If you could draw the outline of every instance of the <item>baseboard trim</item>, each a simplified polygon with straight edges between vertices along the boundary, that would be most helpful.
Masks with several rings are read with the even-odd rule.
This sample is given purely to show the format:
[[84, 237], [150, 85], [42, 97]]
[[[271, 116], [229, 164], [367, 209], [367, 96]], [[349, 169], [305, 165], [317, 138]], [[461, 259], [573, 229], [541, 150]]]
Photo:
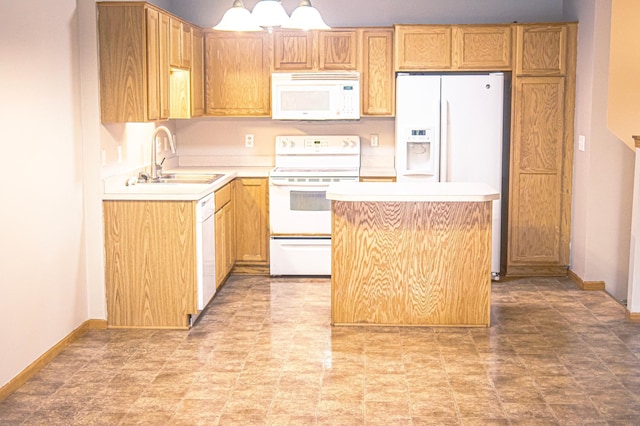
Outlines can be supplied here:
[[640, 322], [640, 313], [636, 312], [631, 312], [627, 309], [625, 307], [626, 319], [632, 322]]
[[576, 273], [569, 269], [568, 272], [568, 277], [577, 284], [580, 289], [587, 291], [596, 291], [605, 290], [605, 281], [585, 281], [576, 274]]
[[82, 324], [28, 366], [15, 377], [5, 385], [0, 388], [0, 402], [7, 398], [29, 379], [45, 366], [68, 346], [82, 336], [87, 330], [94, 329], [107, 329], [107, 320], [89, 319]]

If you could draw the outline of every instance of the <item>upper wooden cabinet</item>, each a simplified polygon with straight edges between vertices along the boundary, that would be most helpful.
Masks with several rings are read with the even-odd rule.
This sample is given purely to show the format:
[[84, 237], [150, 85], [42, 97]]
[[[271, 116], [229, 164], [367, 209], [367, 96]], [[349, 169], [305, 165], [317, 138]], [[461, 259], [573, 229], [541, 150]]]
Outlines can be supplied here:
[[358, 38], [356, 30], [330, 30], [328, 31], [319, 31], [318, 34], [318, 69], [323, 70], [357, 70], [358, 48]]
[[512, 25], [461, 25], [453, 27], [452, 58], [452, 68], [463, 70], [507, 70], [512, 68]]
[[204, 115], [204, 34], [202, 30], [193, 26], [192, 31], [191, 80], [191, 117], [199, 117]]
[[361, 49], [362, 54], [361, 65], [361, 80], [362, 116], [393, 116], [395, 109], [395, 78], [393, 66], [393, 28], [368, 28], [361, 30]]
[[342, 70], [356, 70], [358, 66], [358, 32], [354, 29], [341, 29], [337, 30], [317, 31], [285, 30], [274, 30], [273, 35], [274, 44], [273, 55], [273, 70], [280, 71]]
[[509, 70], [512, 66], [512, 25], [395, 25], [395, 71], [450, 70]]
[[195, 78], [202, 80], [202, 59], [197, 70], [193, 70], [192, 26], [145, 2], [99, 2], [97, 6], [98, 14], [98, 29], [101, 118], [102, 122], [142, 122], [191, 117], [191, 99], [199, 100], [203, 96], [194, 96], [190, 82], [192, 71], [196, 74]]
[[567, 30], [568, 28], [566, 24], [521, 24], [516, 26], [517, 37], [516, 50], [516, 75], [565, 75], [567, 64]]
[[187, 68], [191, 67], [192, 43], [192, 34], [191, 27], [189, 24], [172, 17], [170, 20], [170, 64], [172, 67]]
[[270, 72], [271, 68], [270, 51], [270, 36], [267, 32], [244, 33], [236, 33], [217, 31], [205, 31], [205, 114], [217, 116], [270, 116]]
[[314, 45], [315, 33], [310, 31], [302, 31], [274, 30], [273, 34], [274, 42], [274, 49], [273, 66], [274, 70], [282, 71], [291, 70], [312, 70], [314, 67]]
[[167, 119], [169, 115], [169, 104], [168, 21], [159, 10], [144, 3], [116, 3], [98, 3], [98, 29], [100, 88], [101, 118], [102, 122], [141, 122], [154, 120]]
[[431, 69], [438, 70], [443, 70], [450, 69], [452, 61], [451, 56], [451, 44], [452, 30], [450, 26], [428, 25], [395, 25], [395, 70], [400, 71], [423, 70]]

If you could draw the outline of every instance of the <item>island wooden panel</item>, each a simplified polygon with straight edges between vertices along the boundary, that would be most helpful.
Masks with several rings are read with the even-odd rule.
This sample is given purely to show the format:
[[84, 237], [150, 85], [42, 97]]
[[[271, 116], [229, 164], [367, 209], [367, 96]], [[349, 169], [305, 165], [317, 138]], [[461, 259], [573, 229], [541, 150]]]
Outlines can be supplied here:
[[108, 327], [152, 328], [189, 328], [189, 314], [197, 313], [196, 298], [195, 203], [190, 201], [106, 201], [103, 203], [104, 215], [106, 294], [107, 295]]
[[332, 324], [428, 325], [490, 326], [491, 247], [491, 202], [348, 202], [332, 201]]

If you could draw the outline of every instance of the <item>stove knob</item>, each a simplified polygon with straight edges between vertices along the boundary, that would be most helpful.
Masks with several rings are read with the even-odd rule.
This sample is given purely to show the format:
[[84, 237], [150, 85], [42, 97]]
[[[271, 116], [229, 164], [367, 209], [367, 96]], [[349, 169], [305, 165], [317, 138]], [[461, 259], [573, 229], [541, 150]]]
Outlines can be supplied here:
[[291, 148], [295, 148], [295, 141], [291, 140], [289, 145], [290, 145]]
[[282, 148], [286, 148], [287, 146], [287, 142], [286, 140], [282, 140], [281, 143]]
[[349, 140], [343, 140], [343, 146], [344, 148], [348, 148], [349, 146]]

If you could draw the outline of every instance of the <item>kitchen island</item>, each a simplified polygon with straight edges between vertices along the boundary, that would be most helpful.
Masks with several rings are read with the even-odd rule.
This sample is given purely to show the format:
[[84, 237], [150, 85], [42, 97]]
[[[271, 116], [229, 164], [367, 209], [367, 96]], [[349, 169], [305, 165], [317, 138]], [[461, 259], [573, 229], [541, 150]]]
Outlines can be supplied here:
[[491, 248], [491, 229], [492, 201], [499, 198], [498, 192], [485, 184], [463, 183], [374, 183], [361, 182], [332, 184], [325, 195], [332, 201], [332, 307], [331, 320], [334, 325], [369, 325], [490, 326]]

